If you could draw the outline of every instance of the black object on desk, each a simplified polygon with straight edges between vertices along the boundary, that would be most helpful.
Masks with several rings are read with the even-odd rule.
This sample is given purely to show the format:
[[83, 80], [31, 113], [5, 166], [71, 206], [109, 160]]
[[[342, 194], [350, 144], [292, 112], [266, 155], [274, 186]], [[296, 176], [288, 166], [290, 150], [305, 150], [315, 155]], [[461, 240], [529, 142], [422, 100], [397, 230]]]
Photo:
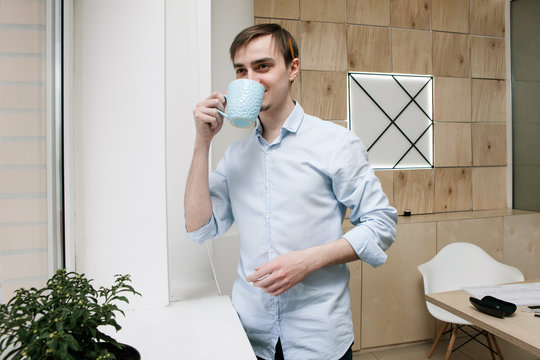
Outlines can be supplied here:
[[515, 304], [501, 300], [491, 296], [485, 296], [480, 300], [471, 296], [469, 299], [473, 306], [483, 313], [500, 318], [512, 315], [516, 311], [517, 307]]

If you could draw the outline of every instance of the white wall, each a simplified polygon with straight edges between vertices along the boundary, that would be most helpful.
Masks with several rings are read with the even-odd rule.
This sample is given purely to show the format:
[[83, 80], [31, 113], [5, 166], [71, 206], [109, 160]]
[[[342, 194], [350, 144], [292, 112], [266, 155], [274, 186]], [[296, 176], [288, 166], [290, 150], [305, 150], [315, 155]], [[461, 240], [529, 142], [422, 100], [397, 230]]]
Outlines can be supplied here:
[[165, 133], [165, 56], [164, 1], [134, 0], [74, 0], [74, 89], [75, 93], [74, 118], [65, 120], [73, 123], [73, 140], [74, 168], [69, 170], [74, 182], [74, 208], [75, 264], [77, 271], [84, 272], [98, 284], [110, 284], [115, 273], [128, 273], [132, 275], [134, 287], [144, 295], [132, 302], [132, 307], [148, 307], [168, 304], [166, 202]]
[[[228, 46], [237, 32], [253, 22], [253, 2], [249, 0], [212, 1], [208, 0], [72, 0], [73, 8], [73, 68], [66, 67], [73, 75], [72, 92], [66, 97], [73, 101], [73, 108], [67, 110], [66, 131], [68, 192], [66, 196], [67, 223], [68, 265], [96, 280], [97, 284], [109, 285], [115, 273], [128, 273], [132, 275], [135, 288], [144, 295], [134, 300], [131, 307], [150, 307], [166, 305], [169, 300], [179, 300], [217, 294], [206, 247], [193, 243], [185, 237], [183, 203], [185, 183], [191, 159], [194, 134], [192, 108], [213, 90], [224, 91], [228, 82], [235, 77], [228, 54]], [[224, 239], [214, 243], [218, 275], [226, 293], [230, 292], [238, 258], [237, 237], [233, 229]], [[246, 133], [226, 125], [213, 146], [214, 165], [229, 144]]]
[[206, 246], [202, 246], [190, 241], [186, 236], [184, 230], [184, 214], [183, 203], [185, 184], [192, 154], [195, 133], [192, 110], [196, 104], [211, 92], [210, 79], [211, 50], [210, 45], [211, 33], [210, 0], [188, 0], [184, 1], [166, 0], [166, 47], [167, 131], [167, 168], [169, 263], [171, 301], [216, 294]]

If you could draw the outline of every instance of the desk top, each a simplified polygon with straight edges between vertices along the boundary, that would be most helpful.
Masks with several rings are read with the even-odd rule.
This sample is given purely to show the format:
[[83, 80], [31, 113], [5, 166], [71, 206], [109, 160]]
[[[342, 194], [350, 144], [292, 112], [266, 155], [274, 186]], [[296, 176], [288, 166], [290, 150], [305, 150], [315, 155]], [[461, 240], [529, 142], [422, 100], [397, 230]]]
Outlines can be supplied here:
[[522, 312], [521, 309], [527, 306], [520, 306], [512, 316], [501, 319], [483, 313], [479, 311], [470, 303], [469, 299], [470, 295], [463, 290], [457, 290], [448, 292], [434, 293], [425, 295], [426, 300], [484, 329], [501, 338], [513, 343], [534, 354], [540, 357], [540, 318], [529, 312]]

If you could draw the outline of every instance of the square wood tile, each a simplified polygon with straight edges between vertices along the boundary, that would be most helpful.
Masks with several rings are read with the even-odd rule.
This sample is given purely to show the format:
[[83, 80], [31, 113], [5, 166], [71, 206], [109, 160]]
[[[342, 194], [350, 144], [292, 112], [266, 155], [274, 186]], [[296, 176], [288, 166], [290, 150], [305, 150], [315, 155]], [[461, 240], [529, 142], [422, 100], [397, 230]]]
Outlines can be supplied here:
[[448, 244], [456, 242], [468, 242], [477, 245], [498, 261], [502, 261], [503, 256], [504, 226], [503, 216], [498, 217], [449, 221], [441, 221], [437, 223], [437, 250], [439, 251]]
[[345, 24], [326, 23], [316, 22], [302, 22], [301, 39], [301, 68], [307, 70], [347, 71], [347, 43], [346, 36], [347, 30]]
[[473, 124], [472, 127], [473, 161], [473, 166], [483, 166], [506, 165], [507, 152], [506, 151], [506, 124]]
[[301, 104], [307, 113], [321, 118], [327, 120], [345, 120], [347, 117], [347, 72], [313, 71], [305, 71], [302, 72], [302, 100]]
[[470, 0], [470, 30], [471, 34], [483, 35], [500, 37], [504, 37], [505, 33], [505, 0]]
[[420, 170], [394, 170], [394, 206], [401, 216], [406, 208], [413, 214], [420, 214], [433, 213], [434, 193], [434, 173], [433, 169], [425, 169]]
[[526, 279], [537, 278], [540, 273], [540, 213], [529, 214], [513, 216], [508, 216], [504, 218], [504, 263], [517, 267], [522, 271]]
[[498, 122], [502, 123], [506, 122], [506, 84], [505, 80], [494, 80], [472, 79], [472, 122]]
[[436, 77], [434, 81], [434, 115], [435, 113], [434, 121], [439, 122], [471, 122], [471, 80], [466, 78]]
[[423, 30], [430, 30], [430, 0], [390, 0], [391, 27], [398, 27]]
[[434, 153], [435, 157], [434, 161], [436, 167], [448, 167], [471, 166], [472, 164], [471, 129], [471, 124], [461, 123], [436, 123], [434, 129]]
[[432, 74], [431, 40], [431, 36], [429, 31], [421, 31], [401, 29], [391, 29], [392, 66], [393, 73], [420, 74]]
[[347, 34], [348, 52], [348, 71], [355, 71], [378, 72], [391, 72], [390, 39], [389, 30], [385, 28], [367, 26], [349, 25]]
[[468, 35], [462, 34], [457, 34], [445, 32], [433, 32], [433, 71], [436, 76], [468, 77], [470, 72], [469, 61], [469, 39]]
[[394, 202], [393, 195], [393, 171], [391, 170], [377, 170], [379, 171], [375, 171], [375, 174], [379, 180], [381, 184], [383, 192], [385, 193], [388, 199], [390, 205], [393, 206]]
[[362, 329], [361, 346], [364, 348], [431, 339], [434, 335], [434, 321], [432, 316], [428, 313], [425, 302], [422, 278], [416, 267], [432, 258], [436, 252], [436, 223], [420, 223], [418, 224], [398, 224], [397, 229], [396, 241], [387, 251], [388, 258], [385, 264], [375, 269], [365, 263], [362, 264]]
[[435, 168], [435, 187], [434, 212], [467, 211], [472, 210], [472, 172], [471, 168]]
[[254, 16], [257, 17], [282, 18], [291, 19], [299, 19], [300, 9], [300, 5], [299, 0], [274, 0], [270, 1], [266, 0], [254, 0]]
[[464, 33], [469, 33], [469, 0], [431, 0], [432, 16], [432, 30], [445, 31]]
[[506, 189], [506, 167], [478, 167], [473, 169], [473, 210], [478, 210], [501, 209], [507, 208]]
[[361, 24], [370, 25], [389, 26], [390, 22], [390, 14], [389, 1], [373, 0], [347, 0], [347, 22], [350, 24]]
[[506, 70], [505, 65], [505, 46], [504, 39], [490, 38], [472, 36], [470, 37], [471, 45], [471, 72], [473, 78], [481, 78], [504, 79]]
[[304, 21], [313, 21], [332, 22], [345, 23], [346, 13], [346, 0], [300, 0], [300, 19]]

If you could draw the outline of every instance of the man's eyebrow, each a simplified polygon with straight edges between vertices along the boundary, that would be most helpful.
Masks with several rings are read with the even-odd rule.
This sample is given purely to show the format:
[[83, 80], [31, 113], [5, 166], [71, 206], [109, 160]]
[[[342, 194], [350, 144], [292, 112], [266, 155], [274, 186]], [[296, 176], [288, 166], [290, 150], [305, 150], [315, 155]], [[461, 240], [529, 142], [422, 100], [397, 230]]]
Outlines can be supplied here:
[[[266, 62], [275, 62], [275, 59], [271, 57], [266, 57], [264, 58], [255, 60], [250, 63], [252, 66], [255, 65]], [[234, 62], [233, 67], [236, 68], [244, 67], [246, 65], [239, 63], [235, 63]]]

